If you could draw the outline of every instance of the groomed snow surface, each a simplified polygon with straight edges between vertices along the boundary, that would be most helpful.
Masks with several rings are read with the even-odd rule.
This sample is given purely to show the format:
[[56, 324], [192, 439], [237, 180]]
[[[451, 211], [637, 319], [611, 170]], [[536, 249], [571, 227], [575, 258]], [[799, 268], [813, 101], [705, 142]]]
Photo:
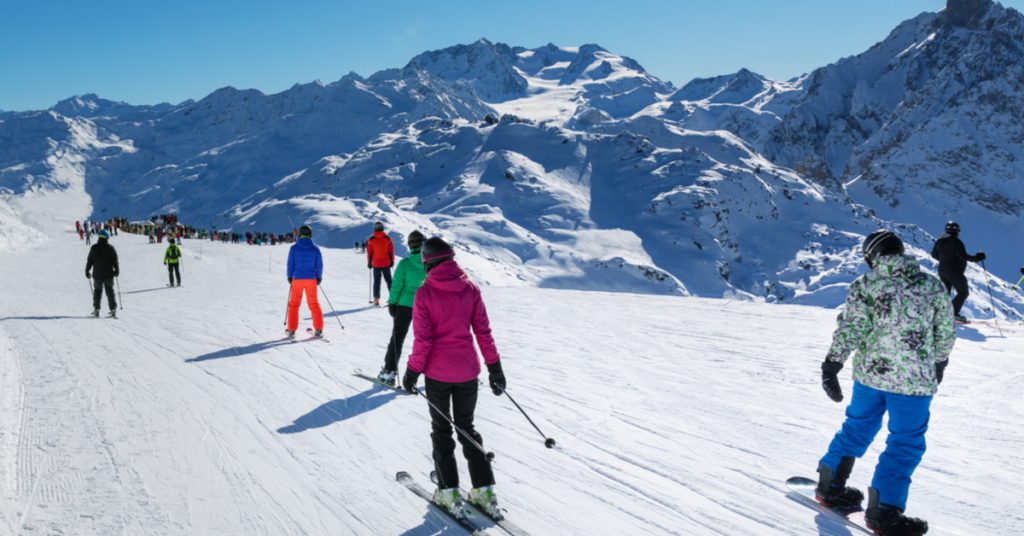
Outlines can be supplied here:
[[[286, 247], [255, 247], [186, 241], [182, 288], [167, 288], [161, 246], [127, 234], [112, 239], [121, 257], [123, 306], [118, 320], [88, 318], [91, 297], [83, 272], [87, 248], [68, 227], [44, 230], [52, 239], [0, 254], [4, 290], [0, 333], [0, 534], [149, 535], [215, 534], [222, 535], [461, 534], [392, 478], [405, 469], [425, 484], [431, 465], [428, 415], [424, 400], [386, 391], [350, 374], [355, 367], [376, 373], [391, 329], [386, 310], [367, 307], [368, 281], [363, 257], [350, 250], [325, 250], [325, 290], [338, 315], [325, 306], [327, 342], [283, 342]], [[848, 531], [785, 497], [783, 482], [791, 475], [813, 476], [817, 461], [842, 418], [845, 405], [831, 403], [819, 387], [818, 365], [829, 343], [837, 311], [821, 308], [648, 295], [486, 287], [484, 291], [511, 392], [559, 446], [550, 451], [507, 399], [482, 391], [476, 415], [487, 447], [496, 453], [497, 490], [511, 520], [535, 535], [596, 534], [845, 535]], [[933, 412], [927, 453], [916, 475], [908, 510], [931, 521], [933, 534], [1024, 534], [1019, 475], [1022, 455], [1024, 328], [978, 324], [963, 328]], [[866, 488], [883, 436], [854, 472], [853, 484]], [[851, 387], [848, 366], [841, 377], [848, 394]]]

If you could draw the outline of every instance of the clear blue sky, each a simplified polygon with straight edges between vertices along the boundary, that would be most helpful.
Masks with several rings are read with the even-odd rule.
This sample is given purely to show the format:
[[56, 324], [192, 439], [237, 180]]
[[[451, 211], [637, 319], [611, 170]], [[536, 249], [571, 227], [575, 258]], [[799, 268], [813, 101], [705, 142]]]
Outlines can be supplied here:
[[[365, 76], [384, 68], [402, 66], [417, 53], [483, 38], [532, 48], [551, 42], [562, 45], [593, 43], [636, 59], [655, 75], [679, 85], [695, 77], [723, 74], [745, 67], [774, 78], [786, 79], [863, 50], [885, 37], [898, 23], [921, 12], [941, 10], [946, 0], [680, 0], [648, 1], [474, 0], [363, 1], [325, 0], [122, 0], [0, 0], [0, 110], [43, 109], [71, 95], [93, 92], [105, 98], [143, 104], [199, 98], [224, 85], [278, 92], [300, 82], [335, 80], [352, 70]], [[1004, 0], [1003, 4], [1022, 10], [1024, 0]]]

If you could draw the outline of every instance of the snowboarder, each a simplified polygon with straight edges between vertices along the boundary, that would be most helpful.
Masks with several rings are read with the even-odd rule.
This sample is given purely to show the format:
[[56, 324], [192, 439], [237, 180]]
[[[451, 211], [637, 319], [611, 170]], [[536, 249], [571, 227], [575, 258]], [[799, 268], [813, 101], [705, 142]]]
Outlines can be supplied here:
[[399, 362], [404, 342], [413, 318], [413, 308], [415, 294], [423, 282], [426, 276], [420, 255], [420, 248], [425, 238], [417, 229], [408, 234], [407, 243], [410, 254], [400, 261], [395, 271], [393, 283], [388, 302], [389, 313], [393, 319], [393, 329], [385, 356], [385, 363], [378, 377], [382, 383], [395, 386]]
[[859, 506], [864, 495], [857, 489], [846, 485], [856, 458], [863, 456], [880, 428], [884, 414], [889, 413], [889, 435], [872, 479], [865, 518], [869, 528], [884, 535], [917, 535], [927, 533], [927, 522], [904, 515], [912, 475], [925, 451], [925, 434], [929, 420], [931, 400], [942, 380], [955, 339], [955, 330], [949, 302], [940, 280], [922, 271], [913, 257], [904, 255], [904, 244], [892, 231], [881, 230], [867, 236], [861, 250], [870, 270], [850, 285], [844, 312], [840, 314], [830, 350], [821, 366], [823, 389], [834, 402], [842, 402], [843, 394], [837, 375], [850, 355], [855, 353], [853, 397], [846, 411], [846, 419], [819, 464], [819, 480], [815, 495], [820, 502], [831, 507]]
[[983, 262], [986, 258], [985, 252], [978, 252], [974, 255], [968, 255], [964, 244], [959, 238], [960, 226], [956, 221], [949, 221], [945, 227], [945, 232], [934, 244], [931, 255], [938, 263], [938, 273], [947, 290], [947, 294], [955, 288], [956, 292], [952, 302], [954, 316], [958, 322], [967, 322], [966, 318], [961, 315], [961, 309], [969, 295], [968, 283], [965, 273], [968, 261], [973, 262]]
[[[473, 423], [478, 391], [477, 379], [481, 370], [479, 358], [473, 343], [473, 334], [488, 367], [490, 388], [496, 396], [505, 390], [506, 381], [479, 288], [472, 283], [454, 260], [455, 252], [443, 239], [434, 236], [422, 244], [421, 255], [427, 278], [417, 292], [413, 305], [414, 344], [403, 379], [403, 389], [415, 393], [419, 375], [425, 375], [426, 396], [434, 406], [449, 415], [454, 415], [454, 422], [480, 445], [484, 442]], [[433, 458], [437, 475], [438, 488], [434, 495], [434, 501], [454, 513], [462, 504], [459, 488], [459, 476], [455, 458], [455, 442], [452, 438], [453, 428], [443, 415], [431, 410]], [[472, 486], [468, 499], [485, 511], [499, 513], [493, 487], [495, 482], [491, 464], [484, 453], [460, 434], [458, 438], [468, 463]]]
[[97, 243], [91, 246], [88, 256], [85, 272], [86, 278], [93, 280], [93, 316], [98, 318], [100, 310], [100, 303], [103, 291], [105, 290], [108, 302], [111, 317], [116, 316], [116, 303], [114, 291], [114, 280], [119, 274], [119, 266], [117, 254], [115, 248], [108, 243], [110, 236], [106, 230], [97, 233]]
[[168, 268], [169, 282], [169, 287], [175, 286], [175, 277], [177, 280], [177, 286], [181, 285], [180, 267], [181, 255], [181, 251], [174, 238], [168, 238], [168, 246], [165, 252], [164, 263]]
[[375, 305], [380, 306], [380, 285], [382, 275], [390, 293], [392, 283], [391, 268], [394, 264], [394, 247], [391, 238], [385, 233], [383, 223], [378, 221], [374, 225], [374, 235], [369, 239], [366, 250], [367, 256], [367, 267], [373, 271], [373, 297]]
[[323, 326], [323, 317], [322, 310], [318, 302], [318, 286], [322, 280], [323, 264], [321, 250], [312, 242], [312, 229], [304, 224], [299, 230], [299, 240], [290, 247], [287, 263], [287, 278], [291, 289], [287, 312], [287, 336], [293, 337], [298, 327], [299, 309], [304, 292], [312, 316], [314, 335], [318, 337], [322, 336]]

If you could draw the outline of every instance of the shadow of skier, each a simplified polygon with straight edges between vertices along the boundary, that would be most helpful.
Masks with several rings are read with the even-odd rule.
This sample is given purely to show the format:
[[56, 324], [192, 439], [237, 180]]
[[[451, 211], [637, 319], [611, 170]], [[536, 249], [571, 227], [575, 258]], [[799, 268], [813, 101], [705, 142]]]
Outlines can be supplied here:
[[340, 311], [330, 312], [326, 312], [323, 314], [324, 318], [342, 316], [378, 308], [372, 305], [367, 306], [356, 308]]
[[976, 328], [961, 324], [957, 326], [957, 337], [976, 342], [985, 342], [988, 337]]
[[296, 342], [286, 337], [285, 338], [243, 346], [239, 346], [223, 349], [184, 360], [187, 363], [192, 363], [218, 359], [242, 356], [255, 353], [278, 346], [289, 345]]
[[77, 319], [92, 319], [92, 316], [59, 316], [12, 316], [0, 318], [0, 322], [4, 321], [15, 320], [35, 321], [52, 320]]
[[447, 516], [435, 510], [438, 507], [432, 506], [428, 506], [423, 518], [423, 523], [417, 526], [403, 532], [398, 536], [420, 536], [452, 534], [465, 534], [465, 530], [460, 527], [454, 526]]
[[396, 398], [400, 392], [378, 386], [344, 399], [333, 400], [323, 404], [306, 414], [295, 419], [293, 423], [276, 431], [282, 434], [292, 434], [318, 428], [322, 428], [374, 410]]
[[146, 289], [132, 290], [123, 292], [123, 294], [134, 294], [150, 292], [172, 288], [173, 287], [165, 286]]

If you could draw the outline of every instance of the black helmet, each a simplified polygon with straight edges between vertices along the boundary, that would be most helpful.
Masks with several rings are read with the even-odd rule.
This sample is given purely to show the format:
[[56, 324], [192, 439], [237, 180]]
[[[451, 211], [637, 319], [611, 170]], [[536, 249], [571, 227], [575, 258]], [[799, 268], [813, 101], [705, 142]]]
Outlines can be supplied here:
[[889, 230], [881, 229], [865, 237], [862, 247], [862, 252], [866, 262], [871, 268], [878, 257], [886, 255], [899, 255], [903, 254], [905, 250], [903, 242], [897, 234]]
[[421, 252], [421, 256], [424, 267], [428, 271], [444, 261], [454, 258], [455, 253], [449, 244], [439, 237], [435, 236], [426, 240], [422, 245]]
[[954, 221], [949, 221], [945, 226], [945, 232], [951, 234], [959, 234], [961, 229], [959, 224]]
[[312, 238], [312, 229], [307, 225], [302, 225], [299, 230], [299, 237], [302, 238], [307, 237]]
[[378, 221], [374, 223], [373, 229], [375, 232], [380, 231], [384, 231], [384, 225], [382, 222]]
[[414, 230], [408, 235], [407, 240], [407, 244], [409, 249], [414, 252], [419, 251], [426, 237], [418, 230]]

